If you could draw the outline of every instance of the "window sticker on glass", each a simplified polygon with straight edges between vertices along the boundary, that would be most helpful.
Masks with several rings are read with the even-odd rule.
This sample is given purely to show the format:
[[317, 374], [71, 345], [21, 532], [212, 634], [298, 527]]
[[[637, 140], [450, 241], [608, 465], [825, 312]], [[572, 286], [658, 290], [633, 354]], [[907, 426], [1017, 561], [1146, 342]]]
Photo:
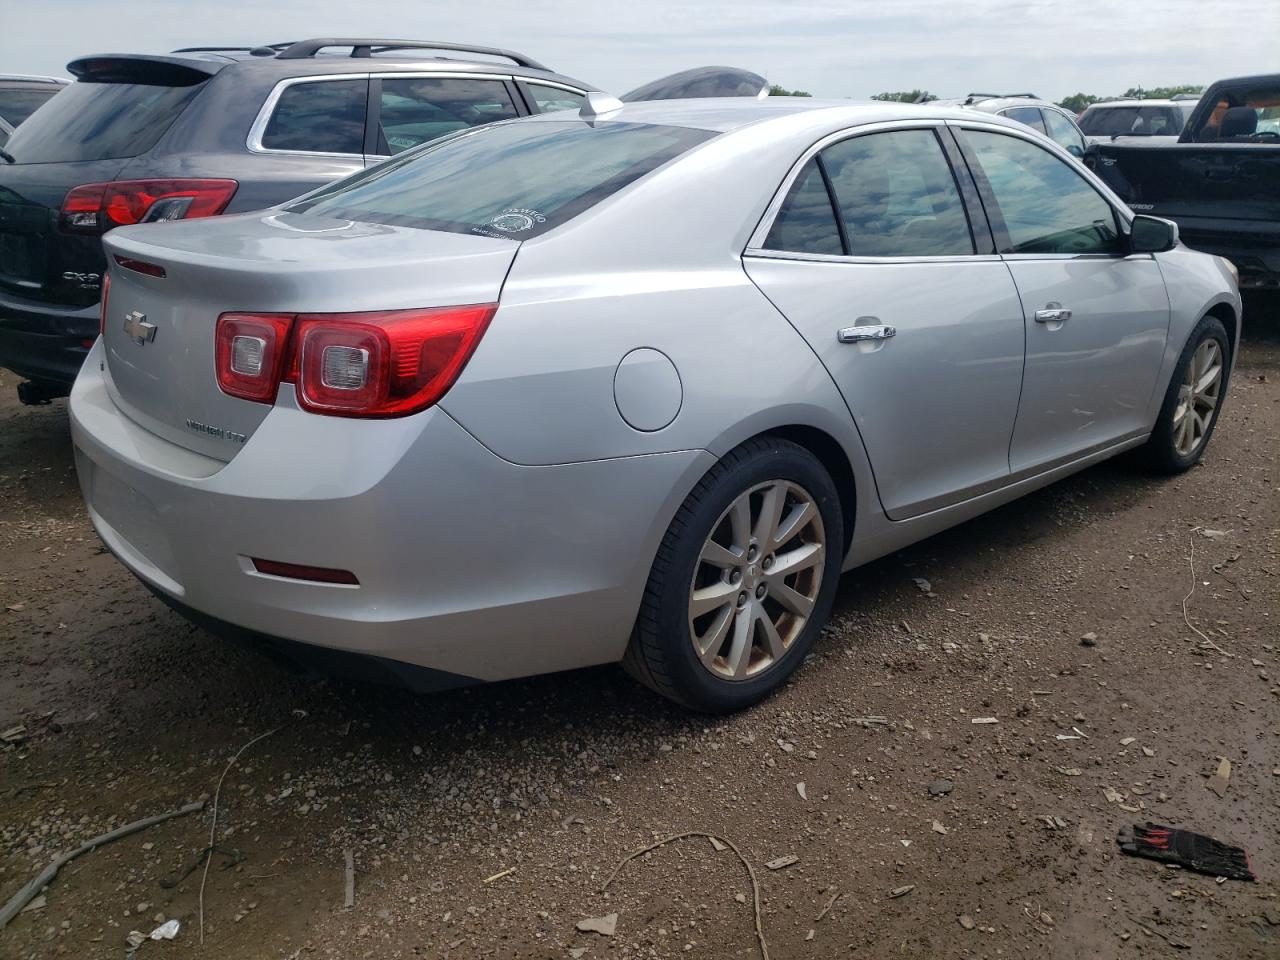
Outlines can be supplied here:
[[499, 231], [503, 234], [516, 234], [531, 230], [538, 225], [546, 222], [546, 217], [537, 210], [524, 208], [507, 208], [488, 220], [486, 224], [473, 227], [474, 232], [491, 235], [491, 231]]

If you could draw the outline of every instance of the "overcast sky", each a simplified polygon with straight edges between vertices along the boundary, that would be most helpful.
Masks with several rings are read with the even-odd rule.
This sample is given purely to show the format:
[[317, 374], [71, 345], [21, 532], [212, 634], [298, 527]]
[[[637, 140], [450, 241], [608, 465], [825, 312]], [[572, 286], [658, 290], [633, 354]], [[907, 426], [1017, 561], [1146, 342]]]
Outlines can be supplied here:
[[453, 3], [413, 0], [0, 0], [0, 73], [64, 74], [68, 59], [101, 52], [162, 52], [183, 46], [262, 43], [323, 36], [366, 36], [461, 41], [518, 49], [560, 71], [618, 94], [652, 78], [692, 66], [716, 63], [750, 68], [781, 84], [829, 97], [865, 97], [881, 91], [923, 88], [947, 97], [974, 91], [1032, 91], [1055, 100], [1073, 92], [1118, 93], [1129, 87], [1209, 82], [1227, 76], [1280, 71], [1280, 0], [969, 0], [852, 0], [828, 2], [734, 0], [621, 2], [610, 0], [467, 0]]

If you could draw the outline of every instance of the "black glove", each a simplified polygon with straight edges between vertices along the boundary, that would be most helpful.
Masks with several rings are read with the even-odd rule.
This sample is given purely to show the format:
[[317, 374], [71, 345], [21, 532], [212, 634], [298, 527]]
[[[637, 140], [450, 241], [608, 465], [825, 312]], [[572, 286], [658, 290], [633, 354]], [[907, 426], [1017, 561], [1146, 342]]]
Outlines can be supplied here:
[[1247, 852], [1240, 848], [1229, 846], [1210, 837], [1189, 831], [1148, 822], [1120, 829], [1118, 841], [1123, 852], [1163, 862], [1176, 864], [1201, 873], [1241, 880], [1256, 881]]

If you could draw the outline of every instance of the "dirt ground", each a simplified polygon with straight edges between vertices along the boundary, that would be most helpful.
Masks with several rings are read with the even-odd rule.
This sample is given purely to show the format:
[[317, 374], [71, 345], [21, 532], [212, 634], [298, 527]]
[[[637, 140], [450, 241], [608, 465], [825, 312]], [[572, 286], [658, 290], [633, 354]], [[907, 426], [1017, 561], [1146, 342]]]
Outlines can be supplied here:
[[[63, 868], [42, 901], [0, 932], [0, 958], [127, 957], [127, 935], [178, 918], [177, 939], [141, 944], [139, 960], [201, 956], [255, 958], [402, 957], [758, 957], [750, 877], [735, 855], [701, 838], [678, 840], [627, 864], [603, 893], [600, 887], [627, 853], [677, 831], [709, 831], [736, 843], [758, 876], [763, 934], [773, 959], [843, 957], [1280, 958], [1280, 340], [1248, 343], [1205, 464], [1177, 480], [1151, 480], [1121, 461], [1100, 466], [845, 577], [831, 625], [809, 662], [779, 696], [736, 717], [711, 719], [683, 714], [608, 667], [429, 696], [297, 675], [204, 634], [161, 606], [100, 546], [87, 521], [75, 483], [65, 403], [22, 409], [13, 399], [14, 377], [0, 372], [0, 731], [26, 727], [0, 748], [0, 901], [8, 898], [56, 854], [110, 828], [211, 795], [232, 754], [258, 735], [223, 783], [199, 945], [199, 860], [211, 832], [209, 807], [100, 848]], [[1222, 882], [1119, 854], [1117, 828], [1149, 819], [1205, 832], [1249, 849], [1260, 883]], [[577, 931], [579, 920], [617, 913], [614, 935]], [[344, 849], [355, 865], [354, 908], [344, 909]], [[1232, 763], [1225, 796], [1207, 788], [1221, 757]], [[952, 792], [932, 797], [929, 784], [949, 779]], [[790, 854], [797, 862], [773, 871], [764, 864]]]

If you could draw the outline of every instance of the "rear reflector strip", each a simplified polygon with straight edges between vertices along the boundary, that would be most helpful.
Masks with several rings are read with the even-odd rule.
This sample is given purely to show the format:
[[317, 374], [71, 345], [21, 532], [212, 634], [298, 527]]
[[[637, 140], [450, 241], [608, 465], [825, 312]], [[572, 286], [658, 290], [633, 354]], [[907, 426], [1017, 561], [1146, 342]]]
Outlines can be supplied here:
[[358, 585], [359, 581], [352, 572], [340, 569], [319, 567], [274, 561], [257, 558], [251, 558], [254, 569], [263, 574], [297, 580], [335, 584]]
[[114, 254], [114, 261], [121, 267], [139, 273], [158, 278], [166, 278], [166, 271], [162, 266]]

